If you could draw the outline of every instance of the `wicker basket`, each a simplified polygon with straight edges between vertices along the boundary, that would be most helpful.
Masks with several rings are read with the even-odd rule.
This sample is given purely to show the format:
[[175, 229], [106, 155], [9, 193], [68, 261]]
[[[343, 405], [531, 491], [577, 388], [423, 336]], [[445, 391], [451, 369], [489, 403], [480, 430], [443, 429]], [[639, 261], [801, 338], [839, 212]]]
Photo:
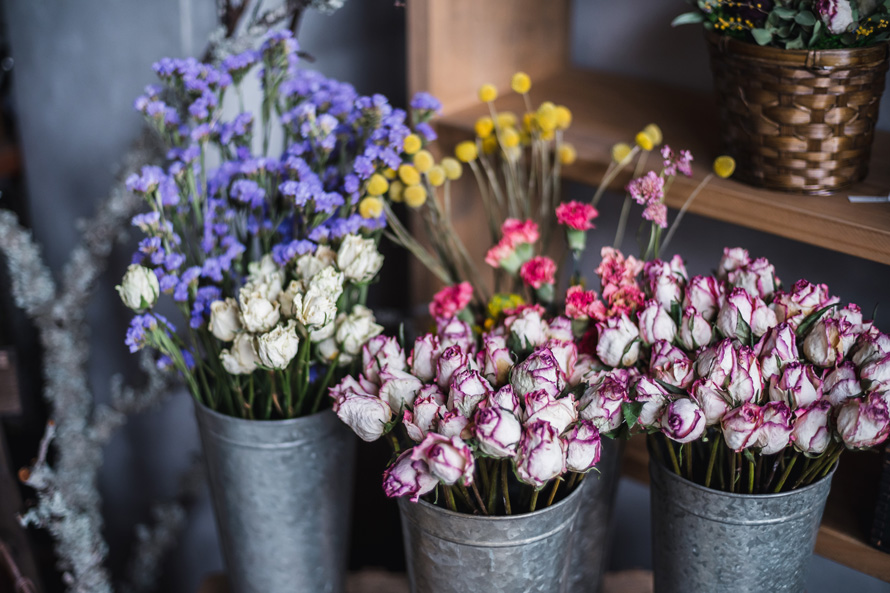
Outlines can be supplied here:
[[872, 142], [890, 54], [890, 45], [884, 43], [868, 48], [810, 51], [762, 47], [706, 31], [717, 95], [723, 149], [737, 160], [737, 177], [756, 186], [804, 194], [830, 194], [862, 180], [867, 174]]

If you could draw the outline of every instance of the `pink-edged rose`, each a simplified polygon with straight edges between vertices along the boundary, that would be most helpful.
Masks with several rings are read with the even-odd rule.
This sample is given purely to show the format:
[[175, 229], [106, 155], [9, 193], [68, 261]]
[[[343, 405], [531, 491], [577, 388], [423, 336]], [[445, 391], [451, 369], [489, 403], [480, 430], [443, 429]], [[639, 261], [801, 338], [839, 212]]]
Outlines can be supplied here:
[[728, 278], [729, 274], [740, 268], [749, 265], [751, 261], [748, 251], [739, 247], [734, 248], [724, 248], [724, 253], [719, 263], [717, 273], [717, 277], [724, 280]]
[[635, 402], [643, 404], [638, 417], [637, 421], [642, 427], [647, 428], [659, 427], [662, 415], [666, 407], [670, 400], [670, 397], [666, 389], [652, 379], [646, 376], [641, 376], [634, 386], [633, 393], [633, 398]]
[[438, 337], [434, 334], [429, 333], [415, 339], [414, 347], [409, 362], [411, 373], [423, 381], [426, 382], [432, 381], [436, 376], [439, 357], [442, 351]]
[[704, 413], [707, 426], [712, 426], [720, 423], [730, 408], [731, 398], [728, 393], [709, 380], [701, 379], [693, 383], [690, 394], [691, 398], [697, 403]]
[[837, 419], [837, 430], [846, 446], [852, 449], [863, 449], [877, 446], [886, 440], [890, 431], [890, 415], [888, 411], [887, 402], [878, 394], [874, 393], [863, 399], [850, 399], [840, 409]]
[[668, 341], [658, 341], [653, 345], [650, 360], [649, 371], [652, 377], [670, 385], [684, 389], [690, 386], [694, 379], [694, 372], [693, 363], [681, 349], [672, 346]]
[[514, 391], [512, 386], [508, 383], [490, 395], [487, 401], [487, 405], [499, 407], [510, 412], [514, 415], [521, 416], [521, 407], [520, 402]]
[[459, 481], [464, 485], [468, 486], [472, 484], [474, 468], [474, 458], [471, 450], [461, 438], [455, 436], [450, 438], [434, 433], [429, 433], [421, 443], [412, 449], [411, 460], [425, 462], [428, 466], [431, 474], [447, 485], [451, 485]]
[[638, 327], [624, 314], [619, 317], [613, 317], [596, 325], [599, 336], [596, 348], [597, 355], [604, 364], [613, 367], [630, 367], [638, 360], [640, 353], [640, 340]]
[[804, 340], [802, 350], [807, 359], [817, 366], [825, 368], [834, 366], [843, 361], [855, 342], [857, 337], [853, 330], [853, 326], [847, 320], [830, 317], [822, 317], [811, 329]]
[[727, 385], [732, 372], [735, 367], [736, 353], [731, 339], [726, 339], [705, 349], [698, 354], [694, 363], [694, 368], [698, 377], [707, 379], [722, 388]]
[[629, 400], [629, 389], [630, 375], [625, 369], [616, 369], [610, 372], [605, 373], [586, 389], [579, 401], [578, 409], [581, 418], [592, 422], [602, 433], [607, 433], [619, 428], [623, 420], [622, 405]]
[[649, 345], [660, 340], [672, 342], [677, 333], [677, 327], [675, 323], [668, 312], [660, 306], [658, 302], [654, 300], [649, 300], [645, 305], [644, 309], [637, 314], [640, 336], [644, 344]]
[[483, 347], [479, 354], [481, 371], [485, 378], [492, 384], [496, 386], [502, 385], [506, 383], [509, 377], [509, 372], [513, 365], [513, 360], [512, 355], [507, 345], [505, 337], [497, 335], [485, 334], [483, 337]]
[[472, 369], [464, 369], [455, 373], [452, 378], [447, 405], [449, 409], [458, 409], [466, 418], [472, 418], [478, 404], [491, 394], [494, 390], [490, 383], [477, 371]]
[[828, 424], [832, 406], [827, 400], [820, 399], [805, 407], [797, 409], [794, 413], [793, 429], [791, 439], [795, 449], [802, 452], [817, 455], [823, 453], [832, 439]]
[[558, 399], [548, 392], [543, 390], [538, 390], [524, 395], [525, 409], [524, 423], [528, 424], [540, 420], [550, 423], [560, 434], [577, 419], [577, 402], [569, 395]]
[[573, 426], [564, 438], [567, 445], [566, 467], [569, 471], [584, 473], [594, 468], [601, 456], [602, 447], [600, 433], [591, 422], [582, 420]]
[[851, 0], [817, 0], [815, 3], [815, 9], [818, 16], [829, 32], [835, 35], [839, 35], [850, 31], [854, 28], [856, 20], [853, 15], [853, 8]]
[[685, 307], [679, 329], [679, 341], [687, 350], [694, 351], [701, 347], [707, 346], [713, 338], [713, 329], [710, 323], [692, 307]]
[[793, 428], [792, 424], [793, 414], [790, 408], [783, 402], [769, 402], [762, 407], [763, 415], [762, 424], [756, 445], [762, 455], [769, 455], [777, 453], [786, 447], [790, 442]]
[[341, 420], [351, 428], [363, 441], [370, 442], [375, 441], [384, 434], [385, 426], [392, 420], [392, 410], [389, 405], [378, 397], [365, 391], [357, 380], [347, 375], [337, 386], [330, 389], [330, 395], [334, 399], [333, 410]]
[[733, 286], [743, 288], [752, 295], [756, 295], [763, 299], [769, 299], [775, 292], [777, 283], [774, 266], [765, 258], [759, 258], [749, 263], [730, 271], [727, 275], [728, 282]]
[[449, 320], [439, 320], [437, 332], [440, 342], [440, 348], [445, 349], [454, 345], [459, 346], [464, 353], [473, 353], [475, 350], [476, 338], [470, 325], [458, 318], [453, 318]]
[[669, 438], [680, 443], [687, 443], [699, 439], [703, 434], [706, 428], [705, 414], [701, 408], [692, 400], [688, 398], [680, 398], [669, 403], [664, 412], [661, 419], [662, 432]]
[[433, 299], [429, 306], [429, 310], [430, 314], [434, 319], [441, 318], [449, 319], [455, 316], [469, 304], [473, 296], [473, 286], [468, 282], [462, 282], [455, 285], [445, 287], [434, 295]]
[[658, 260], [644, 263], [643, 274], [647, 281], [650, 297], [666, 310], [670, 310], [673, 303], [681, 303], [683, 299], [686, 276], [686, 271], [681, 258], [677, 255], [669, 263]]
[[497, 406], [480, 405], [476, 410], [474, 417], [475, 437], [481, 450], [486, 454], [495, 458], [505, 458], [514, 456], [522, 433], [522, 428], [518, 419], [509, 411]]
[[510, 332], [517, 340], [523, 349], [532, 349], [541, 345], [547, 341], [547, 323], [543, 320], [539, 311], [533, 308], [526, 308], [514, 319], [510, 325]]
[[760, 337], [765, 334], [768, 330], [776, 326], [778, 322], [776, 315], [773, 309], [768, 306], [760, 297], [754, 296], [754, 309], [752, 315], [750, 326], [754, 337]]
[[861, 334], [857, 340], [852, 352], [852, 361], [857, 367], [861, 368], [872, 362], [883, 358], [890, 354], [890, 336], [879, 331], [873, 327]]
[[438, 359], [437, 364], [436, 382], [440, 389], [444, 391], [449, 391], [451, 386], [452, 377], [459, 370], [468, 368], [469, 357], [463, 352], [459, 346], [454, 345], [444, 349]]
[[403, 413], [403, 423], [410, 438], [416, 442], [421, 442], [430, 431], [435, 431], [438, 423], [439, 416], [444, 414], [447, 410], [437, 399], [435, 395], [429, 394], [419, 396], [414, 400], [413, 410], [406, 409]]
[[796, 334], [789, 324], [782, 322], [765, 333], [755, 347], [755, 351], [759, 357], [761, 365], [761, 370], [764, 381], [768, 383], [771, 379], [779, 377], [785, 365], [790, 362], [797, 361], [798, 355]]
[[540, 420], [526, 425], [523, 430], [515, 460], [516, 473], [519, 480], [534, 487], [539, 490], [548, 482], [566, 471], [567, 444], [559, 438], [559, 434], [553, 426], [547, 422]]
[[423, 384], [418, 378], [407, 372], [387, 367], [382, 370], [379, 376], [381, 383], [379, 393], [379, 397], [389, 405], [392, 410], [397, 411], [405, 407], [413, 404]]
[[755, 404], [751, 403], [746, 403], [727, 412], [720, 423], [726, 445], [731, 449], [737, 452], [741, 451], [756, 444], [763, 421], [763, 409]]
[[808, 315], [831, 304], [838, 302], [838, 298], [830, 295], [826, 284], [813, 284], [801, 278], [795, 283], [790, 294], [780, 291], [775, 294], [773, 304], [778, 322], [787, 322], [795, 330]]
[[395, 463], [383, 472], [383, 486], [386, 496], [393, 498], [408, 496], [412, 502], [417, 502], [421, 496], [433, 490], [438, 483], [438, 479], [430, 473], [428, 465], [424, 461], [412, 459], [412, 450], [407, 450], [399, 456]]
[[683, 303], [684, 308], [691, 307], [707, 321], [712, 322], [725, 301], [725, 294], [724, 285], [716, 278], [709, 276], [694, 276], [685, 289], [685, 297]]
[[828, 372], [823, 379], [823, 389], [824, 397], [834, 406], [838, 406], [850, 398], [855, 397], [862, 393], [863, 389], [857, 376], [855, 365], [851, 362], [847, 361]]
[[867, 390], [882, 393], [890, 392], [890, 354], [880, 359], [874, 360], [863, 366], [860, 371], [860, 376], [862, 384]]
[[379, 383], [379, 373], [381, 369], [390, 368], [400, 371], [406, 370], [407, 366], [405, 353], [395, 338], [379, 335], [368, 341], [362, 348], [362, 355], [363, 373], [371, 382]]
[[453, 437], [458, 437], [462, 439], [470, 439], [473, 435], [470, 425], [470, 420], [463, 415], [460, 411], [456, 409], [448, 411], [444, 406], [439, 411], [439, 415], [437, 421], [437, 432], [443, 436], [450, 438]]
[[517, 396], [523, 398], [528, 393], [539, 390], [544, 390], [554, 396], [558, 395], [564, 388], [566, 384], [556, 359], [552, 352], [546, 346], [536, 350], [525, 360], [515, 365], [511, 372], [510, 381]]
[[759, 362], [752, 349], [746, 346], [741, 346], [736, 353], [735, 364], [726, 390], [736, 405], [746, 402], [751, 402], [759, 399], [763, 388], [763, 381]]
[[576, 344], [572, 341], [566, 341], [551, 339], [543, 345], [553, 354], [558, 366], [562, 377], [567, 383], [569, 378], [573, 375], [576, 362], [578, 358], [578, 352]]
[[778, 380], [773, 379], [770, 384], [769, 395], [771, 401], [784, 401], [793, 411], [798, 408], [805, 407], [822, 398], [823, 392], [822, 381], [815, 372], [812, 366], [798, 362], [792, 362], [787, 364]]
[[573, 341], [574, 337], [571, 319], [562, 316], [558, 316], [549, 321], [545, 333], [549, 342], [554, 340], [565, 342]]

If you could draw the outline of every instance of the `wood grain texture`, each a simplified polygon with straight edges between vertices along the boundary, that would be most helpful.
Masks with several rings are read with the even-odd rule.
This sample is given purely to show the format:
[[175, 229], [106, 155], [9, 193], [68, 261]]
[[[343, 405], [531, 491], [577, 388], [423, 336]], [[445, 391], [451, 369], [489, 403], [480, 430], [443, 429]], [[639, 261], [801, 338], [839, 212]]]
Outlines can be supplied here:
[[[679, 208], [701, 179], [709, 172], [712, 161], [718, 154], [715, 110], [711, 94], [687, 90], [608, 73], [567, 70], [544, 80], [535, 80], [532, 91], [534, 101], [551, 100], [572, 109], [574, 120], [565, 138], [577, 148], [578, 158], [574, 165], [565, 169], [563, 177], [592, 185], [598, 184], [610, 160], [610, 148], [618, 141], [630, 142], [640, 129], [653, 120], [662, 127], [666, 142], [676, 149], [690, 149], [695, 157], [693, 179], [680, 177], [675, 182], [667, 199], [668, 207]], [[850, 204], [846, 195], [887, 196], [890, 190], [890, 133], [880, 131], [876, 136], [869, 176], [847, 192], [833, 196], [804, 196], [754, 188], [732, 180], [714, 179], [692, 204], [690, 211], [698, 214], [890, 265], [890, 204]], [[487, 112], [484, 104], [448, 115], [439, 120], [443, 141], [469, 137], [476, 118]], [[510, 93], [497, 100], [498, 109], [522, 112], [521, 97]], [[619, 176], [612, 187], [622, 188], [629, 178]]]

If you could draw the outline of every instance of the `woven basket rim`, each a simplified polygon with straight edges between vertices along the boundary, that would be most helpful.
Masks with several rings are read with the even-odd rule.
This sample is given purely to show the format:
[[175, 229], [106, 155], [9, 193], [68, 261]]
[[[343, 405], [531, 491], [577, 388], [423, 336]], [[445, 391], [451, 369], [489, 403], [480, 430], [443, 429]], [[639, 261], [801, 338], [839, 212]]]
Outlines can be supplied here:
[[721, 53], [728, 53], [790, 66], [820, 69], [840, 67], [880, 65], [887, 62], [890, 55], [890, 40], [866, 47], [817, 50], [791, 50], [759, 45], [717, 33], [706, 29], [705, 36], [708, 44]]

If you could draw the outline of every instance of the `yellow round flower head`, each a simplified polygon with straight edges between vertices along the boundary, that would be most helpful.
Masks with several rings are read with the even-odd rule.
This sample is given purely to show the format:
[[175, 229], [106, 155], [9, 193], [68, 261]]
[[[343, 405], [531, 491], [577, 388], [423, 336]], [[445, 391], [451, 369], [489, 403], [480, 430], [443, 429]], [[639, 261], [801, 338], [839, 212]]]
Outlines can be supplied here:
[[383, 203], [381, 199], [377, 197], [367, 197], [360, 202], [359, 207], [359, 212], [362, 217], [366, 219], [375, 218], [379, 217], [381, 215], [383, 208]]
[[497, 99], [498, 94], [497, 90], [495, 86], [491, 84], [483, 84], [479, 89], [478, 95], [481, 101], [486, 102], [491, 102]]
[[558, 155], [560, 160], [561, 164], [566, 165], [570, 165], [574, 163], [577, 157], [577, 153], [574, 147], [570, 144], [565, 143], [560, 146]]
[[423, 186], [418, 184], [416, 185], [410, 185], [404, 189], [403, 196], [404, 202], [409, 206], [413, 208], [418, 208], [424, 204], [427, 198], [427, 193]]
[[512, 112], [506, 111], [497, 114], [497, 124], [498, 128], [516, 127], [517, 120], [516, 115]]
[[455, 158], [447, 157], [442, 160], [440, 164], [444, 171], [445, 175], [448, 180], [456, 180], [460, 178], [462, 174], [462, 166]]
[[415, 134], [409, 134], [405, 139], [403, 143], [403, 148], [406, 153], [410, 155], [415, 153], [422, 148], [422, 142], [419, 136]]
[[428, 150], [420, 150], [413, 156], [413, 164], [420, 173], [425, 173], [435, 164], [433, 156]]
[[544, 102], [539, 108], [536, 115], [536, 120], [542, 132], [551, 132], [557, 127], [557, 120], [556, 109], [553, 103], [549, 102]]
[[407, 164], [401, 164], [398, 170], [400, 180], [407, 186], [416, 184], [420, 182], [420, 175], [418, 171], [414, 166]]
[[570, 110], [564, 106], [558, 106], [555, 108], [556, 122], [556, 127], [561, 130], [565, 130], [570, 126], [572, 119], [572, 114]]
[[649, 136], [655, 146], [659, 146], [663, 141], [663, 134], [660, 128], [657, 124], [651, 123], [644, 128], [643, 133]]
[[383, 172], [383, 175], [386, 179], [391, 180], [396, 179], [397, 175], [397, 173], [394, 169], [390, 168], [386, 168]]
[[478, 155], [476, 144], [471, 141], [465, 141], [458, 144], [455, 149], [455, 154], [460, 161], [467, 163], [476, 159]]
[[518, 72], [513, 75], [511, 82], [511, 89], [517, 93], [523, 94], [528, 93], [531, 87], [531, 81], [529, 76], [523, 72]]
[[524, 113], [522, 120], [522, 126], [524, 131], [529, 132], [534, 128], [535, 120], [535, 113]]
[[389, 185], [385, 177], [378, 173], [374, 173], [367, 182], [366, 189], [367, 193], [371, 196], [379, 196], [383, 194], [387, 191]]
[[429, 181], [432, 186], [437, 187], [441, 186], [445, 183], [446, 177], [446, 173], [444, 169], [441, 165], [436, 165], [431, 167], [426, 174]]
[[734, 172], [736, 164], [734, 159], [731, 156], [723, 155], [716, 158], [713, 165], [713, 169], [715, 174], [724, 179], [730, 177]]
[[541, 134], [540, 136], [542, 140], [546, 140], [548, 141], [554, 139], [555, 135], [553, 128], [548, 130], [542, 130]]
[[623, 163], [630, 155], [632, 151], [631, 146], [625, 143], [618, 143], [613, 146], [611, 150], [612, 158], [616, 163]]
[[478, 119], [475, 124], [475, 131], [478, 137], [483, 139], [489, 136], [494, 131], [494, 123], [491, 117], [487, 116], [483, 116]]
[[399, 203], [403, 201], [403, 196], [404, 184], [398, 180], [394, 180], [390, 185], [388, 194], [390, 199], [394, 202]]
[[642, 150], [649, 151], [653, 150], [654, 146], [654, 143], [652, 139], [649, 135], [642, 131], [636, 135], [635, 140], [636, 143]]
[[498, 142], [496, 136], [490, 136], [484, 139], [482, 143], [482, 149], [485, 154], [491, 154], [497, 151], [498, 146]]
[[506, 148], [512, 148], [518, 146], [520, 141], [520, 137], [518, 133], [515, 128], [507, 128], [502, 131], [500, 137], [502, 145]]

